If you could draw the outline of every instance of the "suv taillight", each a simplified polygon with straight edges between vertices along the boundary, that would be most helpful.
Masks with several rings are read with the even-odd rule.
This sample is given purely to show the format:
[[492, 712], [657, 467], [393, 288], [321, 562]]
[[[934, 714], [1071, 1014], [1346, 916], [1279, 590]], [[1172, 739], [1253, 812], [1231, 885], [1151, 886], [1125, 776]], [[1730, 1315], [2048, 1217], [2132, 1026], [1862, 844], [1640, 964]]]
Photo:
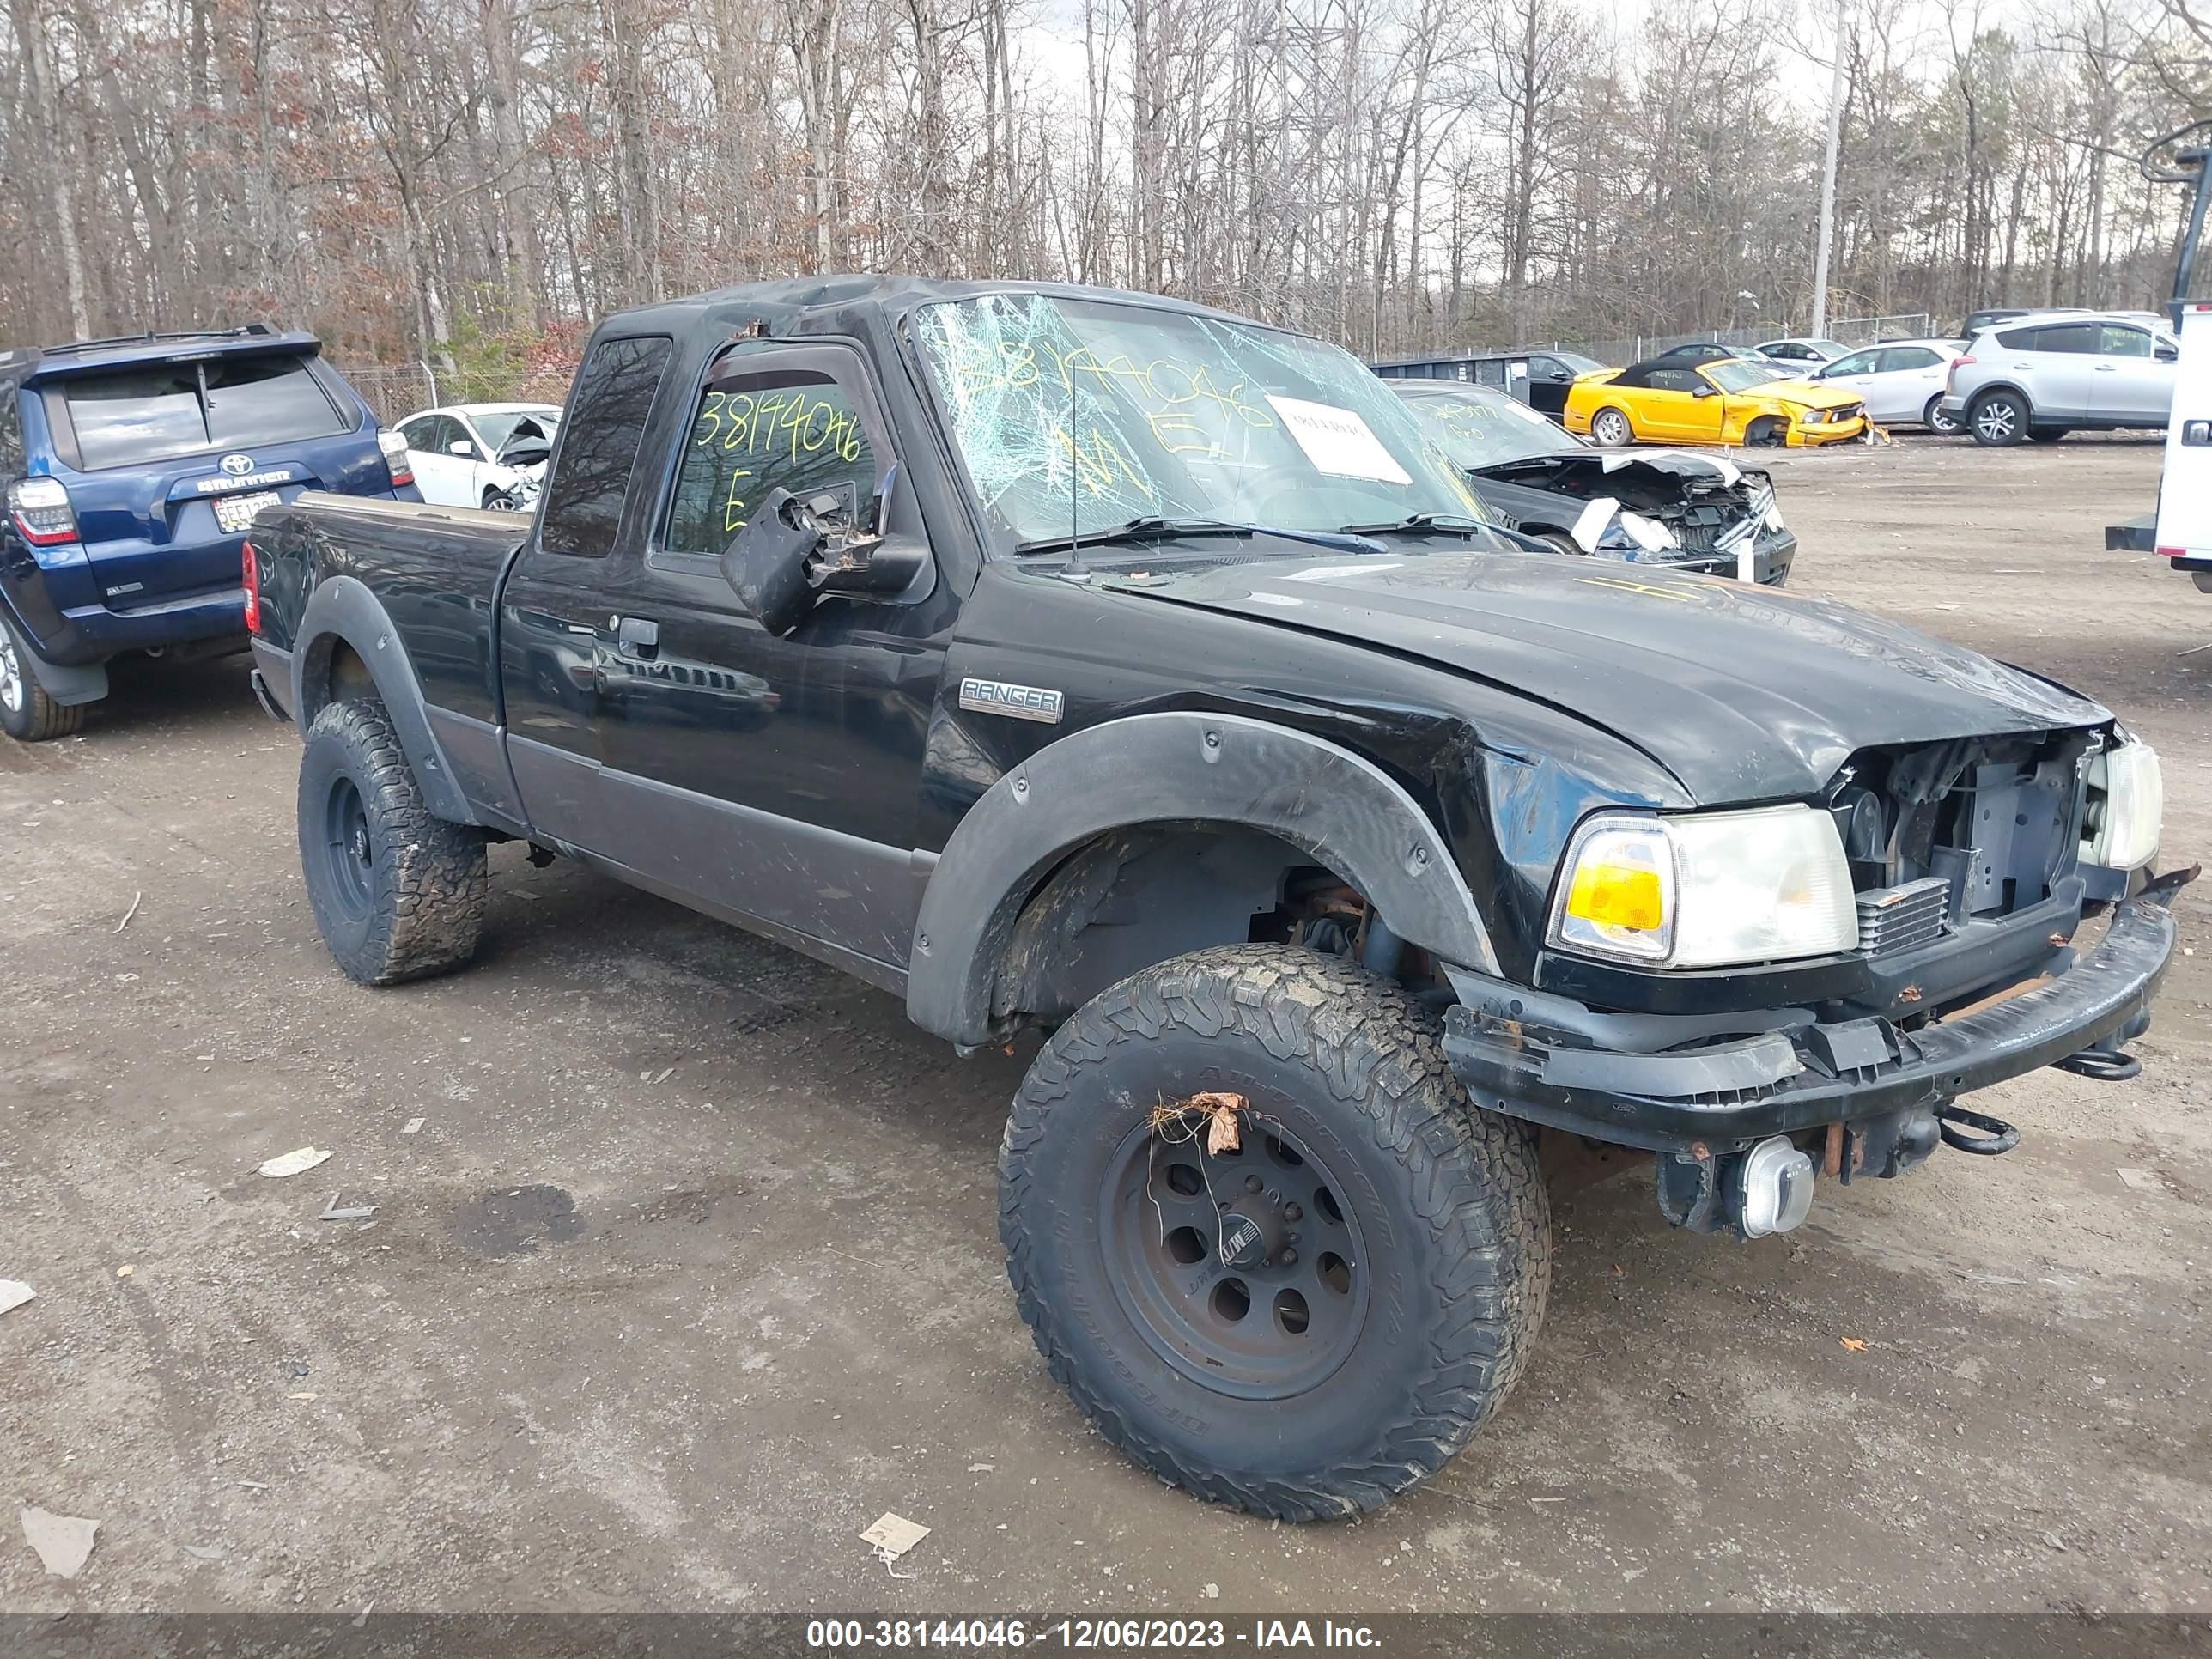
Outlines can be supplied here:
[[248, 540], [241, 544], [242, 585], [244, 594], [244, 620], [249, 634], [258, 635], [260, 632], [260, 599], [258, 559], [254, 545]]
[[1946, 384], [1947, 391], [1955, 385], [1956, 374], [1963, 367], [1972, 366], [1977, 361], [1971, 354], [1963, 354], [1952, 360], [1947, 370]]
[[50, 547], [77, 542], [79, 532], [67, 490], [60, 482], [50, 477], [31, 477], [11, 485], [7, 496], [9, 514], [19, 533], [34, 547]]
[[401, 434], [391, 430], [379, 430], [378, 442], [386, 464], [391, 486], [395, 489], [412, 484], [415, 481], [407, 441]]

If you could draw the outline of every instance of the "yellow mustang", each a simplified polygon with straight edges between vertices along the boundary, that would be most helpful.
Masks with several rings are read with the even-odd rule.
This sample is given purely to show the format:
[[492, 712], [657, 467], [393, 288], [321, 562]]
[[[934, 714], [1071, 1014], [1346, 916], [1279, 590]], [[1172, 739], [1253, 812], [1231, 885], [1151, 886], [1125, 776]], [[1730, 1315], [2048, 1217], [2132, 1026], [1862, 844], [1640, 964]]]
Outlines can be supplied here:
[[1638, 442], [1810, 446], [1858, 439], [1867, 429], [1863, 404], [1852, 392], [1780, 377], [1778, 372], [1738, 358], [1698, 362], [1663, 357], [1579, 377], [1568, 391], [1561, 421], [1570, 432], [1588, 435], [1600, 447], [1616, 447]]

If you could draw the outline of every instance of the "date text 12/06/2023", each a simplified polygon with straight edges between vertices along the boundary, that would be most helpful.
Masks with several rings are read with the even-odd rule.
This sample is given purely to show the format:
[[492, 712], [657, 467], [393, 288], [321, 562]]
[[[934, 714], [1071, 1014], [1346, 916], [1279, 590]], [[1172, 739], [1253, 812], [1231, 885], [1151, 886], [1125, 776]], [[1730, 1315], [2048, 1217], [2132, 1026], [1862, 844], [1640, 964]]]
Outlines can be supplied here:
[[1219, 1650], [1238, 1647], [1257, 1651], [1311, 1650], [1383, 1651], [1382, 1637], [1369, 1624], [1327, 1619], [1263, 1618], [1240, 1624], [1210, 1619], [1080, 1618], [1041, 1620], [927, 1618], [809, 1620], [805, 1632], [808, 1648], [834, 1653], [890, 1650], [992, 1651], [1035, 1648], [1074, 1651], [1164, 1651]]

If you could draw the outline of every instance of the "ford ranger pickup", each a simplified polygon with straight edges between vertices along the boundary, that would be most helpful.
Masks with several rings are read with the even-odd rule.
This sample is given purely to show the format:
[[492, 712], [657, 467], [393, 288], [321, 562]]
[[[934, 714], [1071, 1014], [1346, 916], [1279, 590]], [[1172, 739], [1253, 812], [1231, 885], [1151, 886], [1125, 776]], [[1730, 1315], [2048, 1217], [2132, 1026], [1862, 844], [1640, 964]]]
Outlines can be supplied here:
[[305, 735], [297, 811], [306, 885], [322, 936], [346, 974], [384, 986], [465, 963], [483, 928], [489, 843], [523, 841], [836, 964], [902, 1000], [914, 1023], [963, 1050], [1030, 1050], [1000, 1152], [1000, 1227], [1018, 1306], [1048, 1364], [1103, 1433], [1147, 1469], [1208, 1498], [1299, 1521], [1370, 1510], [1437, 1469], [1468, 1442], [1521, 1376], [1544, 1311], [1558, 1184], [1638, 1166], [1670, 1224], [1758, 1240], [1796, 1228], [1824, 1188], [1902, 1175], [1936, 1153], [2002, 1154], [2019, 1132], [1966, 1097], [2041, 1066], [2123, 1079], [2175, 943], [2170, 898], [2193, 870], [2155, 877], [2162, 795], [2157, 757], [2094, 702], [2045, 679], [1838, 605], [1722, 577], [1564, 555], [1494, 528], [1462, 471], [1390, 388], [1334, 346], [1186, 302], [1079, 288], [852, 276], [744, 287], [617, 314], [599, 325], [574, 381], [534, 515], [307, 493], [262, 512], [243, 564], [258, 690]]

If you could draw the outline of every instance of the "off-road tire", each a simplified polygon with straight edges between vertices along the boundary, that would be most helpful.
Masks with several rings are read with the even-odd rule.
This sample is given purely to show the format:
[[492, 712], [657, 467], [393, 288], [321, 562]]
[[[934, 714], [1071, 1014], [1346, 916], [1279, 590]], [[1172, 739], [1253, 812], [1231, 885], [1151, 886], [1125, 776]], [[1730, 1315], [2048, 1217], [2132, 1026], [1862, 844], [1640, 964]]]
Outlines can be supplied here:
[[1939, 393], [1930, 398], [1923, 410], [1923, 424], [1931, 434], [1942, 436], [1959, 435], [1964, 429], [1960, 422], [1942, 415], [1942, 408], [1944, 394]]
[[[433, 816], [381, 703], [351, 700], [325, 706], [310, 724], [301, 762], [297, 817], [303, 872], [319, 931], [334, 959], [349, 976], [366, 985], [386, 986], [445, 971], [465, 963], [477, 949], [488, 887], [487, 848], [482, 831]], [[352, 820], [348, 797], [359, 806], [357, 826], [341, 837], [332, 832], [338, 816]]]
[[[1145, 970], [1101, 994], [1056, 1030], [1018, 1091], [1000, 1151], [1000, 1231], [1018, 1308], [1052, 1373], [1109, 1440], [1164, 1481], [1257, 1514], [1302, 1522], [1370, 1511], [1439, 1469], [1466, 1445], [1519, 1380], [1543, 1315], [1550, 1273], [1550, 1217], [1530, 1132], [1520, 1121], [1474, 1109], [1444, 1060], [1433, 1018], [1394, 985], [1337, 959], [1283, 945], [1202, 950]], [[1243, 1094], [1243, 1134], [1265, 1134], [1270, 1121], [1302, 1139], [1340, 1185], [1367, 1246], [1364, 1317], [1344, 1362], [1303, 1392], [1257, 1403], [1210, 1388], [1166, 1359], [1118, 1297], [1100, 1188], [1157, 1105], [1206, 1089]]]
[[2046, 444], [2058, 442], [2069, 435], [2071, 428], [2058, 427], [2042, 426], [2031, 428], [2027, 434], [2032, 441]]
[[2002, 389], [1981, 394], [1969, 407], [1966, 426], [1977, 443], [1985, 447], [2010, 447], [2020, 443], [2029, 431], [2031, 411], [2026, 399], [2017, 392]]
[[43, 742], [75, 733], [82, 728], [84, 705], [60, 705], [45, 691], [33, 666], [29, 647], [3, 616], [0, 617], [0, 731], [21, 742]]
[[1593, 442], [1601, 447], [1624, 447], [1634, 444], [1637, 440], [1632, 421], [1625, 411], [1615, 406], [1609, 405], [1597, 410], [1592, 416], [1589, 425], [1589, 434]]

